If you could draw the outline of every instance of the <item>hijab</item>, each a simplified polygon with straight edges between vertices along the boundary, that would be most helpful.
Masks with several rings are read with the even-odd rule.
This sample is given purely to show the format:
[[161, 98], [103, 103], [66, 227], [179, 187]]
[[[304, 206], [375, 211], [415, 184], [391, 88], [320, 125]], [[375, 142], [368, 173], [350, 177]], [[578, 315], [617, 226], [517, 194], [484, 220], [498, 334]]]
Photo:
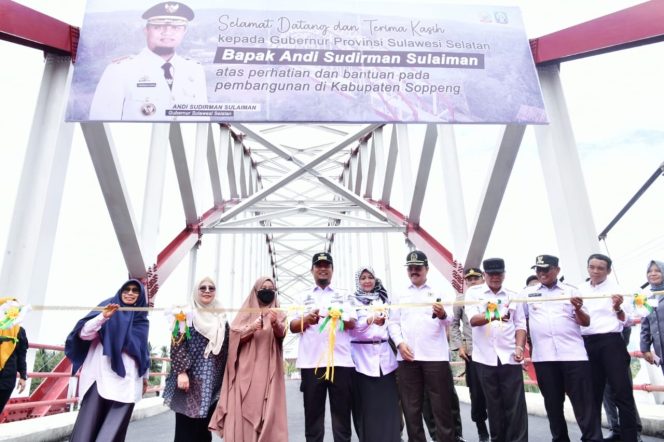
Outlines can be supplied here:
[[[388, 303], [388, 295], [385, 288], [383, 286], [381, 280], [375, 277], [375, 273], [372, 267], [368, 266], [363, 266], [358, 269], [355, 274], [355, 280], [356, 290], [354, 296], [358, 302], [364, 305], [370, 305], [373, 301], [380, 300], [384, 303]], [[371, 292], [366, 292], [361, 288], [360, 279], [363, 272], [369, 272], [375, 279], [375, 285]]]
[[[0, 370], [4, 369], [4, 366], [15, 350], [18, 340], [18, 336], [20, 329], [20, 325], [15, 325], [7, 329], [0, 330], [0, 338], [6, 338], [4, 339], [0, 339]], [[9, 301], [16, 301], [16, 299], [11, 297], [7, 297], [3, 298], [0, 298], [0, 305], [1, 305]]]
[[[150, 357], [148, 345], [149, 322], [146, 311], [117, 311], [102, 326], [98, 333], [103, 347], [103, 354], [109, 357], [112, 369], [119, 377], [125, 377], [126, 372], [122, 357], [123, 352], [134, 358], [139, 368], [138, 372], [141, 376], [147, 371], [150, 365]], [[81, 339], [79, 334], [86, 322], [100, 314], [98, 310], [93, 310], [77, 322], [74, 328], [67, 338], [65, 346], [65, 354], [73, 363], [72, 373], [76, 373], [85, 360], [90, 347], [91, 341]], [[147, 307], [147, 298], [143, 284], [135, 279], [131, 279], [124, 283], [114, 296], [101, 302], [98, 306], [103, 307], [112, 303], [117, 304], [121, 307]], [[136, 284], [140, 289], [140, 293], [134, 305], [128, 305], [123, 302], [121, 295], [124, 288], [131, 283]]]
[[[210, 429], [222, 433], [225, 440], [234, 441], [255, 440], [253, 435], [243, 434], [244, 422], [249, 422], [254, 430], [261, 429], [261, 440], [287, 440], [287, 423], [285, 408], [285, 387], [282, 348], [282, 340], [275, 337], [270, 321], [266, 319], [263, 323], [263, 329], [254, 332], [252, 338], [245, 342], [241, 342], [243, 332], [256, 321], [260, 314], [259, 309], [279, 308], [279, 303], [277, 295], [269, 305], [261, 305], [256, 294], [267, 280], [275, 284], [272, 278], [260, 277], [255, 282], [240, 311], [233, 321], [230, 328], [229, 351], [220, 397], [217, 408], [210, 422]], [[285, 320], [285, 315], [279, 311], [277, 321], [282, 324]]]
[[[664, 262], [656, 260], [652, 260], [649, 264], [647, 270], [648, 272], [649, 270], [653, 264], [659, 269], [663, 276], [663, 281], [658, 284], [650, 284], [650, 290], [654, 292], [655, 291], [664, 291]], [[664, 298], [660, 298], [660, 299], [664, 299]]]
[[211, 352], [215, 355], [219, 354], [224, 341], [226, 321], [225, 314], [216, 309], [221, 309], [221, 305], [218, 301], [217, 295], [210, 304], [206, 305], [199, 302], [198, 297], [198, 288], [205, 282], [212, 283], [216, 288], [216, 285], [211, 278], [205, 276], [194, 288], [192, 297], [193, 311], [193, 327], [209, 341], [204, 351], [204, 357], [207, 358]]

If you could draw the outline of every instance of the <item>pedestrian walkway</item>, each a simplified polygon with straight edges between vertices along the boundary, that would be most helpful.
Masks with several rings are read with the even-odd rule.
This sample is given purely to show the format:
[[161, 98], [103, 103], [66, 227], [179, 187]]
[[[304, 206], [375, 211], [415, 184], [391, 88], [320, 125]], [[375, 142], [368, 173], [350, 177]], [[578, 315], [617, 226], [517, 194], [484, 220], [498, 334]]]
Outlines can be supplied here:
[[[127, 442], [157, 441], [166, 441], [173, 440], [175, 420], [174, 415], [170, 410], [162, 405], [164, 399], [157, 397], [143, 400], [137, 404], [127, 436]], [[25, 442], [33, 442], [62, 441], [67, 440], [76, 417], [76, 412], [30, 420], [4, 424], [0, 425], [0, 441]], [[301, 395], [299, 391], [299, 381], [287, 380], [286, 385], [289, 431], [289, 442], [304, 442], [304, 419]], [[529, 440], [534, 441], [543, 441], [550, 440], [550, 433], [541, 395], [533, 393], [527, 393], [529, 417]], [[640, 405], [639, 408], [646, 432], [652, 436], [643, 436], [643, 442], [661, 441], [664, 436], [664, 406], [646, 406]], [[474, 423], [470, 419], [469, 395], [466, 387], [456, 387], [460, 398], [464, 432], [464, 438], [468, 441], [478, 441]], [[571, 412], [571, 407], [567, 407], [566, 412], [568, 418], [570, 439], [579, 441], [581, 435]], [[332, 441], [331, 425], [328, 412], [326, 419], [326, 441]], [[213, 441], [221, 441], [219, 437], [214, 437]], [[357, 438], [353, 434], [353, 442], [357, 442]]]

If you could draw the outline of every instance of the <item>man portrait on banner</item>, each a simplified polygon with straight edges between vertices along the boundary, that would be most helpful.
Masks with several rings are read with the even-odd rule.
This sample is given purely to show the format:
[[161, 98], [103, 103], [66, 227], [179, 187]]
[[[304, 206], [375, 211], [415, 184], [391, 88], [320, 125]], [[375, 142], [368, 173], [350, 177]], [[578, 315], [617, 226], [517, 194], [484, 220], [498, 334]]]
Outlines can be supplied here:
[[163, 2], [153, 6], [143, 13], [142, 18], [146, 20], [144, 31], [147, 46], [138, 54], [117, 59], [107, 66], [97, 86], [92, 100], [89, 116], [90, 120], [113, 121], [171, 120], [179, 118], [165, 114], [176, 104], [189, 105], [207, 103], [206, 77], [203, 67], [199, 62], [179, 55], [176, 51], [186, 34], [188, 25], [194, 18], [194, 11], [185, 4], [178, 2]]

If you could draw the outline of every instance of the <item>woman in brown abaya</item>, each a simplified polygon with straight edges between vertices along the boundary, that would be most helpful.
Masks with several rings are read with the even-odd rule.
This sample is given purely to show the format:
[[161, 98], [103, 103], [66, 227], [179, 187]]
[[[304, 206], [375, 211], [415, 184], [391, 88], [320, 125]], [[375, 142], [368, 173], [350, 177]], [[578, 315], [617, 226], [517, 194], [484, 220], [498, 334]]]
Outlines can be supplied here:
[[288, 440], [284, 373], [282, 353], [282, 343], [286, 332], [285, 323], [285, 315], [272, 309], [279, 307], [274, 281], [270, 278], [261, 277], [256, 282], [231, 326], [228, 358], [219, 402], [210, 422], [210, 430], [215, 431], [227, 442], [282, 442]]

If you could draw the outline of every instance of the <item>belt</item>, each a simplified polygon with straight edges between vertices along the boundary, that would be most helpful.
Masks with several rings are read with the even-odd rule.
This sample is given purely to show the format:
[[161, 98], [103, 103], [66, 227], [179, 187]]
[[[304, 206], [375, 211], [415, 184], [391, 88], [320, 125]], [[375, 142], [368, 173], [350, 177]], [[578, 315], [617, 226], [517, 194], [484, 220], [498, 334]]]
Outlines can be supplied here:
[[351, 341], [351, 344], [374, 344], [374, 345], [387, 342], [389, 341], [386, 339], [378, 339], [376, 340], [367, 340], [355, 341]]

